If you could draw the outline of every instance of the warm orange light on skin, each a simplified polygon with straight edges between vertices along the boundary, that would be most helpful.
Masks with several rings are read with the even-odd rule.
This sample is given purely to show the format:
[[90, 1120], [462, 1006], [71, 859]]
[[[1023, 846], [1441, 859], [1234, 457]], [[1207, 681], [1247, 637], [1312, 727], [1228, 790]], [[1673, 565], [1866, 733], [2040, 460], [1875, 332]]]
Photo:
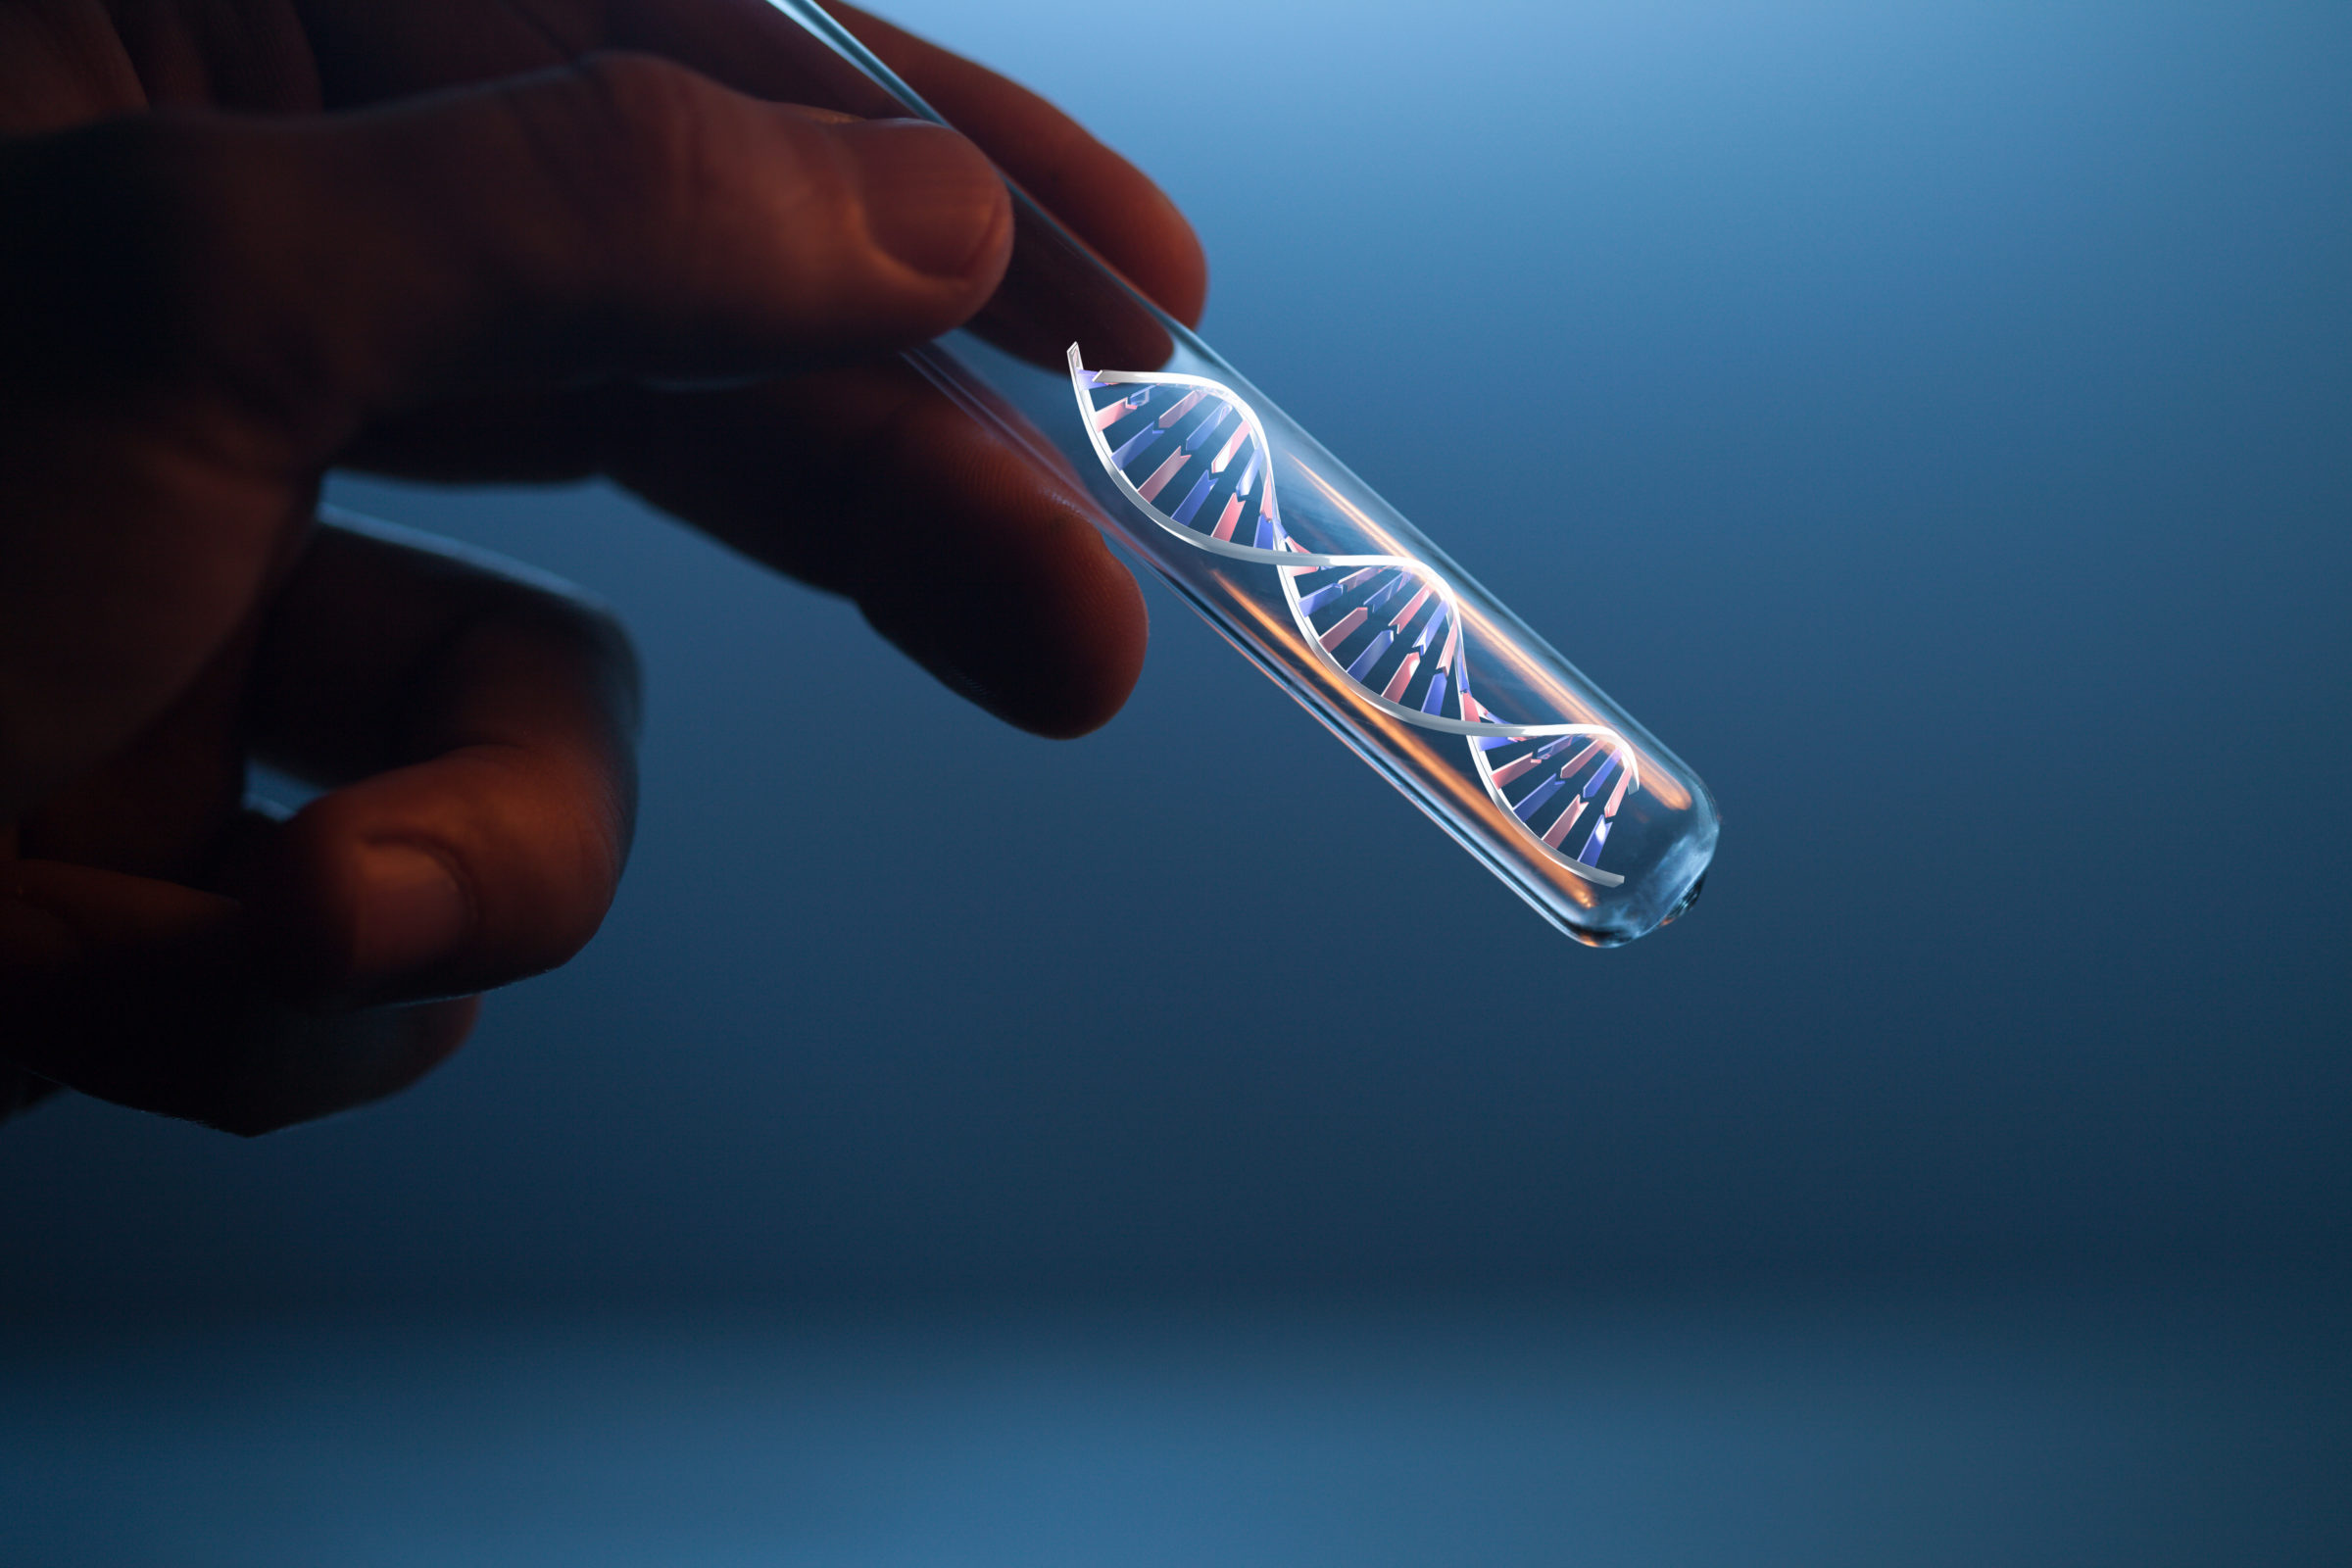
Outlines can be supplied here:
[[[1516, 641], [1474, 605], [1463, 602], [1459, 612], [1481, 634], [1480, 651], [1499, 658], [1527, 687], [1555, 706], [1569, 722], [1620, 726], [1620, 719], [1597, 712], [1519, 648]], [[1377, 543], [1378, 552], [1416, 561], [1421, 553], [1397, 539], [1294, 454], [1288, 460], [1331, 503]], [[1669, 810], [1680, 811], [1692, 806], [1691, 792], [1643, 748], [1636, 747], [1642, 788]], [[1385, 715], [1368, 714], [1390, 729], [1396, 728]]]
[[[1318, 664], [1300, 659], [1292, 667], [1302, 669], [1328, 697], [1343, 698], [1357, 721], [1385, 737], [1387, 752], [1410, 757], [1420, 777], [1448, 794], [1463, 816], [1494, 822], [1497, 829], [1507, 832], [1486, 791], [1449, 758], [1462, 745], [1461, 738], [1407, 725], [1360, 701], [1354, 684], [1334, 685]], [[1285, 648], [1296, 641], [1296, 629], [1287, 618], [1270, 613], [1220, 569], [1208, 573], [1227, 592], [1228, 602], [1254, 621], [1265, 643]], [[1549, 886], [1581, 907], [1592, 908], [1597, 906], [1597, 889], [1535, 857], [1514, 857], [1521, 866], [1541, 870]], [[1432, 742], [1451, 742], [1444, 754]]]

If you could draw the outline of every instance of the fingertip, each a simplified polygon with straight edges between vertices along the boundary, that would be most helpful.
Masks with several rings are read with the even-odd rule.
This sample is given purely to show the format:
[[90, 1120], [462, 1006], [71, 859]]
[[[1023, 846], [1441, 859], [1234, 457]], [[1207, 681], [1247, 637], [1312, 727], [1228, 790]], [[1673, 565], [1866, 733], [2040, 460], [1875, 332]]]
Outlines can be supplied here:
[[[1001, 488], [976, 477], [964, 525], [928, 534], [921, 570], [902, 569], [866, 585], [858, 596], [868, 622], [953, 689], [1010, 724], [1047, 738], [1072, 739], [1102, 727], [1123, 707], [1141, 673], [1149, 635], [1149, 612], [1137, 582], [1102, 541], [1082, 499], [1039, 487], [1037, 474], [1024, 466], [1018, 481], [1006, 479]], [[974, 456], [976, 466], [1012, 462], [1000, 452]]]
[[556, 967], [573, 956], [597, 931], [616, 889], [627, 850], [625, 817], [590, 762], [492, 746], [464, 749], [367, 780], [315, 801], [287, 824], [274, 846], [273, 863], [254, 898], [266, 937], [294, 992], [345, 1004], [384, 1004], [449, 997], [490, 989]]
[[[404, 922], [399, 907], [405, 886], [416, 906], [428, 903], [419, 894], [422, 876], [403, 876], [398, 865], [374, 866], [365, 822], [354, 821], [347, 791], [316, 799], [280, 827], [246, 879], [245, 894], [279, 983], [292, 995], [317, 1001], [360, 999], [381, 991], [449, 945], [426, 937], [421, 909]], [[375, 912], [380, 881], [389, 893], [389, 908]], [[410, 841], [394, 853], [417, 854]], [[384, 962], [396, 956], [409, 961]]]
[[1023, 188], [1079, 234], [1167, 313], [1190, 325], [1199, 324], [1207, 293], [1207, 266], [1199, 238], [1172, 199], [1135, 166], [1039, 94], [879, 18], [836, 0], [826, 0], [827, 10], [959, 127], [973, 135]]
[[398, 840], [355, 845], [352, 857], [358, 882], [349, 964], [350, 979], [357, 988], [371, 992], [437, 969], [462, 952], [474, 926], [471, 901], [453, 858], [427, 845]]
[[622, 484], [760, 563], [855, 600], [872, 627], [953, 690], [1009, 723], [1044, 736], [1070, 737], [1098, 728], [1120, 710], [1141, 672], [1150, 627], [1138, 583], [1102, 539], [1101, 515], [1074, 472], [1012, 445], [902, 364], [844, 368], [738, 393], [644, 401], [630, 426], [635, 444], [613, 466]]
[[1060, 634], [1064, 652], [1043, 664], [1053, 677], [1031, 688], [1025, 711], [1009, 717], [1023, 728], [1052, 739], [1073, 739], [1102, 727], [1122, 709], [1140, 678], [1149, 641], [1149, 611], [1133, 574], [1095, 537], [1091, 549], [1071, 551], [1064, 561], [1064, 576], [1056, 595], [1065, 608]]
[[838, 122], [833, 131], [856, 172], [866, 235], [883, 254], [925, 277], [962, 284], [973, 292], [974, 308], [995, 287], [1009, 258], [1013, 230], [1009, 193], [995, 168], [977, 148], [956, 132], [915, 120]]
[[1198, 327], [1203, 315], [1208, 287], [1208, 264], [1198, 234], [1175, 202], [1152, 180], [1107, 148], [1104, 155], [1117, 164], [1134, 184], [1134, 198], [1123, 222], [1103, 221], [1105, 250], [1133, 283], [1169, 315], [1189, 327]]
[[615, 894], [632, 834], [636, 789], [633, 740], [639, 710], [637, 662], [617, 621], [558, 584], [521, 578], [522, 568], [343, 516], [321, 527], [285, 591], [257, 670], [251, 743], [259, 756], [300, 776], [337, 784], [258, 841], [237, 875], [287, 990], [328, 1004], [397, 1004], [487, 990], [561, 965], [591, 939]]

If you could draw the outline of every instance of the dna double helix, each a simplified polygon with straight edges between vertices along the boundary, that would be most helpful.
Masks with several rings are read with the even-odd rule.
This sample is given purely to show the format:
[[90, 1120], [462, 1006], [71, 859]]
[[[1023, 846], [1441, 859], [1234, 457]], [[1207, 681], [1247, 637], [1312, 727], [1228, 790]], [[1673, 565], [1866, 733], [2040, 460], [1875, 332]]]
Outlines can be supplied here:
[[[1621, 734], [1601, 724], [1508, 722], [1484, 706], [1473, 692], [1462, 598], [1436, 568], [1401, 555], [1317, 553], [1302, 546], [1285, 529], [1277, 500], [1272, 452], [1260, 417], [1233, 390], [1204, 376], [1087, 369], [1075, 342], [1067, 350], [1073, 386], [1092, 446], [1121, 495], [1164, 530], [1198, 550], [1274, 567], [1305, 652], [1364, 704], [1396, 720], [1464, 737], [1472, 769], [1512, 829], [1547, 858], [1587, 882], [1616, 887], [1624, 877], [1597, 864], [1627, 793], [1641, 788], [1637, 755]], [[1565, 846], [1587, 817], [1590, 823], [1572, 855]]]

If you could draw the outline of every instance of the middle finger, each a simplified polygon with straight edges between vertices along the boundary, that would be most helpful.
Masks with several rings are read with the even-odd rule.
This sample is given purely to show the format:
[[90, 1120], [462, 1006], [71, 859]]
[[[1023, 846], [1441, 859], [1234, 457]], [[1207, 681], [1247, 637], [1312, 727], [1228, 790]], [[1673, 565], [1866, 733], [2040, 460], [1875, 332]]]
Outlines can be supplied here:
[[872, 625], [953, 688], [1017, 726], [1053, 736], [1085, 733], [1115, 713], [1140, 671], [1148, 622], [1139, 589], [1101, 537], [1096, 507], [1075, 478], [1010, 447], [898, 360], [839, 368], [728, 391], [673, 393], [622, 386], [533, 403], [440, 409], [375, 431], [349, 459], [377, 469], [445, 482], [561, 478], [602, 472], [762, 564], [857, 601]]

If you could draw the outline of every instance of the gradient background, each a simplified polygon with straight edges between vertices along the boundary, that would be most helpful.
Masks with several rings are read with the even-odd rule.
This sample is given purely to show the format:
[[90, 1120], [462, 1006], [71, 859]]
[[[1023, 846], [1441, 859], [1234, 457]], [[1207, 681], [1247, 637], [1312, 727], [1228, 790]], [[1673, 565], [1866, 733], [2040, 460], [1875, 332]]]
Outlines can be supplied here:
[[2338, 1562], [2352, 1559], [2352, 10], [2306, 5], [1740, 3], [977, 5], [899, 0], [891, 15], [1039, 85], [1160, 178], [1210, 246], [1208, 339], [1701, 771], [1727, 815], [1705, 901], [1671, 931], [1605, 955], [1555, 936], [1163, 593], [1139, 693], [1107, 731], [1062, 746], [999, 729], [886, 650], [846, 607], [762, 575], [611, 492], [450, 493], [338, 481], [336, 500], [556, 569], [617, 605], [649, 666], [645, 820], [606, 933], [573, 966], [497, 999], [473, 1047], [399, 1102], [251, 1144], [77, 1101], [0, 1132], [0, 1547], [88, 1561], [1300, 1562]]

